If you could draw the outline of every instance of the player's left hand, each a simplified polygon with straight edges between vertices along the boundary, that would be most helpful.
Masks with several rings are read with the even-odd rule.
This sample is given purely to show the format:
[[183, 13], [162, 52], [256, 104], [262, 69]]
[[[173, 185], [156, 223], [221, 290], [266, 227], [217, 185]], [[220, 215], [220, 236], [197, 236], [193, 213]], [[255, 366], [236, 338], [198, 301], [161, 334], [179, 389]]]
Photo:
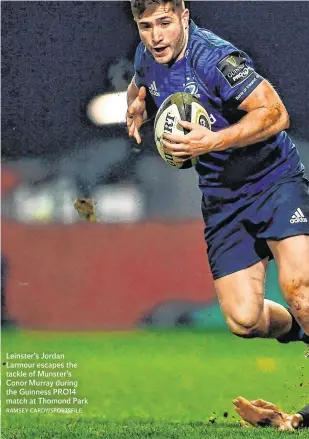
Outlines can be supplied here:
[[166, 152], [170, 153], [175, 159], [175, 161], [180, 163], [186, 160], [209, 152], [215, 149], [219, 143], [218, 133], [210, 131], [210, 130], [198, 124], [191, 123], [186, 121], [179, 121], [179, 124], [184, 128], [191, 131], [187, 134], [174, 134], [164, 133], [162, 143]]

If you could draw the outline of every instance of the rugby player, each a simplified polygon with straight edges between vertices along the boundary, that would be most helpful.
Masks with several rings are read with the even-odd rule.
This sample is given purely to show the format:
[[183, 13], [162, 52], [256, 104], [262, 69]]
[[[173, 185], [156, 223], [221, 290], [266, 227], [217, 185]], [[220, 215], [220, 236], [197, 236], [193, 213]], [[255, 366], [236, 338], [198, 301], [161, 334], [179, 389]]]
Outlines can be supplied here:
[[293, 414], [284, 413], [280, 408], [271, 403], [261, 399], [250, 401], [242, 397], [238, 397], [233, 402], [236, 412], [246, 421], [255, 426], [271, 426], [283, 431], [284, 430], [294, 430], [300, 428], [309, 428], [309, 405], [305, 406], [304, 408]]
[[[202, 211], [205, 223], [205, 236], [209, 261], [220, 305], [228, 326], [233, 333], [241, 337], [277, 338], [280, 342], [300, 341], [309, 342], [309, 187], [297, 149], [285, 130], [289, 127], [289, 115], [279, 96], [270, 83], [255, 71], [253, 62], [247, 54], [208, 30], [199, 28], [189, 17], [189, 12], [182, 0], [131, 0], [131, 7], [141, 40], [137, 48], [134, 63], [135, 73], [128, 88], [127, 126], [129, 135], [141, 143], [140, 126], [168, 96], [176, 92], [188, 92], [196, 96], [208, 112], [213, 125], [211, 130], [185, 121], [180, 124], [189, 131], [186, 135], [165, 135], [164, 148], [180, 162], [185, 161], [184, 156], [198, 157], [199, 186], [202, 192]], [[265, 277], [268, 261], [274, 258], [278, 268], [280, 287], [289, 309], [264, 298]]]

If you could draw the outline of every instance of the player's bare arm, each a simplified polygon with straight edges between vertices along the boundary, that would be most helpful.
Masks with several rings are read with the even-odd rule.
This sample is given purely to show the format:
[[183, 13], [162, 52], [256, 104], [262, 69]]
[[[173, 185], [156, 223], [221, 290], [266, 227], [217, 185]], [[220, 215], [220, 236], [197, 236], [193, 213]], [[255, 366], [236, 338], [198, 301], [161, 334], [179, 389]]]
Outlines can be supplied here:
[[189, 155], [193, 157], [212, 151], [220, 151], [232, 148], [244, 147], [264, 140], [289, 127], [289, 117], [286, 109], [280, 98], [272, 86], [265, 79], [256, 88], [240, 105], [238, 108], [247, 113], [239, 122], [227, 128], [216, 132], [212, 132], [206, 128], [185, 121], [181, 122], [182, 127], [191, 130], [186, 136], [181, 135], [177, 136], [168, 134], [165, 135], [164, 145], [167, 151], [171, 153], [181, 161], [183, 156]]
[[271, 84], [264, 79], [257, 87], [242, 103], [238, 108], [248, 113], [236, 124], [222, 131], [221, 138], [222, 145], [218, 147], [218, 150], [222, 149], [226, 149], [230, 147], [242, 147], [262, 141], [272, 136], [289, 127], [289, 116], [285, 107], [279, 96]]
[[135, 84], [134, 77], [128, 87], [127, 94], [127, 101], [128, 107], [126, 115], [126, 121], [128, 129], [128, 133], [130, 137], [134, 137], [139, 145], [141, 142], [141, 137], [139, 131], [142, 124], [147, 118], [146, 105], [145, 99], [146, 97], [146, 91], [145, 87], [138, 88]]

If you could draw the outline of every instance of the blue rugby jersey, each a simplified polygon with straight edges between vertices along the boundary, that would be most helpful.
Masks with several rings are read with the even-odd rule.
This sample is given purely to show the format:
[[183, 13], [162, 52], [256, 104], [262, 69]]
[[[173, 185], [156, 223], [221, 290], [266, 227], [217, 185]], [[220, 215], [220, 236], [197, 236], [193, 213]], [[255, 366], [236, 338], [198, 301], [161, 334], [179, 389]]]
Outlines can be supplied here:
[[[188, 45], [184, 57], [170, 66], [156, 62], [149, 51], [140, 43], [136, 51], [134, 63], [135, 71], [135, 82], [138, 87], [145, 86], [148, 94], [153, 100], [157, 109], [167, 97], [176, 92], [187, 92], [193, 94], [198, 98], [209, 114], [213, 131], [219, 131], [239, 121], [246, 113], [237, 109], [241, 102], [262, 82], [263, 78], [255, 72], [253, 62], [247, 54], [208, 30], [199, 28], [191, 20], [190, 24]], [[208, 153], [200, 156], [196, 168], [199, 175], [199, 185], [205, 195], [211, 194], [228, 199], [232, 195], [248, 191], [255, 193], [270, 186], [277, 180], [284, 181], [298, 175], [303, 174], [303, 166], [300, 161], [297, 149], [284, 130], [278, 134], [262, 142], [239, 148], [230, 148], [224, 151]]]

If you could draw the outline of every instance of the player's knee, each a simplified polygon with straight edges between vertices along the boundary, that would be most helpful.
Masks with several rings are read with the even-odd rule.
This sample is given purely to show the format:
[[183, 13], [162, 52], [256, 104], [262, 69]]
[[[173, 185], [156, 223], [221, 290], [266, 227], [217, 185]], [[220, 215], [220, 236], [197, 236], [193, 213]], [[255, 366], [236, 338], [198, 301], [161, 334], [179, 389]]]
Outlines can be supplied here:
[[307, 303], [309, 307], [309, 273], [303, 274], [297, 273], [288, 277], [282, 277], [279, 279], [280, 287], [283, 292], [286, 301], [290, 307], [296, 306], [297, 308], [297, 303], [302, 304], [303, 306]]
[[234, 316], [230, 316], [226, 318], [227, 325], [232, 333], [240, 337], [247, 338], [251, 338], [258, 337], [260, 333], [259, 327], [260, 321], [260, 313], [249, 315], [240, 316], [242, 315]]

